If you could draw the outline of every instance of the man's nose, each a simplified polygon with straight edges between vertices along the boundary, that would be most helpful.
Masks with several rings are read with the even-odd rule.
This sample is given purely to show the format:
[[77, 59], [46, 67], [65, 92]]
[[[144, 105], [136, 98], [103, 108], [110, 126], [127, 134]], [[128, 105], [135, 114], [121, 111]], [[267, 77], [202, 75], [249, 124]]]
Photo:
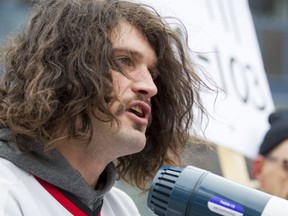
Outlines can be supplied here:
[[141, 67], [137, 73], [136, 72], [137, 76], [133, 79], [132, 90], [136, 93], [140, 94], [143, 96], [147, 99], [151, 98], [156, 95], [158, 90], [156, 85], [155, 84], [151, 74], [147, 67]]

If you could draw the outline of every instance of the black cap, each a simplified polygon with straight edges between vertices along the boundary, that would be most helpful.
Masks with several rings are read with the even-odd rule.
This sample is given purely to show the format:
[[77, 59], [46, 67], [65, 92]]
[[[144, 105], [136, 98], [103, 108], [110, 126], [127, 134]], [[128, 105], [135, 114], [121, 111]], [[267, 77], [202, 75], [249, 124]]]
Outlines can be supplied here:
[[276, 111], [270, 114], [269, 117], [270, 128], [267, 132], [259, 149], [259, 154], [263, 155], [267, 155], [268, 154], [283, 141], [287, 139], [288, 139], [288, 110], [286, 111], [282, 110], [280, 111]]

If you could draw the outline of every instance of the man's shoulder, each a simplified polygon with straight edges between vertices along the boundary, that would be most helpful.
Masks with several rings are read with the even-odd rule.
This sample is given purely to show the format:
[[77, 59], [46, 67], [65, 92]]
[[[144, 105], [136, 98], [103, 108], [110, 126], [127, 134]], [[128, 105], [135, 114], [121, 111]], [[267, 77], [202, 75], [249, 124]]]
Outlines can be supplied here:
[[[114, 186], [111, 189], [104, 197], [104, 203], [101, 214], [106, 215], [131, 215], [135, 216], [140, 215], [136, 206], [132, 199], [127, 193], [120, 189]], [[104, 214], [105, 211], [109, 212], [109, 214]]]
[[113, 186], [109, 192], [106, 194], [109, 194], [113, 196], [123, 197], [130, 198], [130, 197], [126, 192], [121, 189], [117, 187]]
[[19, 193], [17, 192], [27, 190], [27, 185], [31, 185], [31, 180], [33, 181], [34, 177], [30, 174], [20, 168], [8, 160], [4, 159], [5, 158], [0, 158], [0, 171], [1, 169], [0, 176], [0, 189], [2, 198], [11, 196], [11, 194]]
[[130, 203], [130, 202], [134, 203], [131, 198], [127, 193], [120, 189], [114, 186], [113, 186], [109, 192], [105, 195], [105, 199], [106, 199], [113, 202], [118, 202], [120, 201], [126, 203]]
[[8, 215], [44, 215], [71, 215], [60, 203], [45, 190], [31, 174], [23, 170], [8, 160], [0, 158], [0, 215]]
[[31, 174], [28, 173], [17, 166], [8, 160], [4, 159], [5, 158], [0, 158], [0, 171], [1, 169], [0, 176], [0, 183], [2, 184], [7, 180], [11, 183], [9, 184], [18, 183], [21, 181], [22, 181], [27, 178], [31, 178]]
[[23, 182], [28, 180], [32, 176], [27, 173], [11, 162], [3, 158], [0, 158], [0, 192], [1, 196], [0, 203], [0, 215], [21, 215], [20, 201], [22, 200], [28, 203], [29, 198], [26, 191], [26, 186]]

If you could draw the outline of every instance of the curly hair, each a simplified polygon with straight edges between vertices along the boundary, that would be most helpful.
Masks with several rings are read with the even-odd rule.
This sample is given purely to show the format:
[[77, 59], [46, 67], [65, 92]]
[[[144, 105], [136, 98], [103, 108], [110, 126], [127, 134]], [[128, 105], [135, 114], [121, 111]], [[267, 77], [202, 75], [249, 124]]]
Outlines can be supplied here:
[[[111, 98], [113, 90], [111, 74], [111, 70], [117, 64], [114, 59], [110, 33], [123, 19], [144, 34], [157, 54], [158, 62], [157, 66], [160, 74], [155, 80], [158, 91], [157, 95], [152, 98], [152, 122], [146, 132], [147, 142], [144, 150], [136, 154], [120, 157], [117, 164], [117, 172], [120, 177], [144, 190], [146, 182], [151, 180], [162, 164], [177, 165], [180, 161], [180, 153], [185, 149], [189, 136], [189, 131], [194, 121], [194, 115], [192, 111], [195, 107], [203, 113], [205, 113], [199, 94], [202, 87], [207, 87], [197, 74], [187, 52], [187, 33], [184, 26], [181, 27], [184, 38], [180, 37], [178, 30], [173, 29], [168, 23], [168, 19], [160, 17], [155, 10], [147, 5], [125, 1], [65, 0], [48, 0], [35, 5], [30, 16], [30, 21], [27, 27], [7, 44], [1, 53], [2, 64], [5, 72], [0, 85], [0, 126], [10, 128], [16, 137], [21, 136], [37, 142], [45, 142], [52, 149], [57, 140], [66, 138], [87, 140], [91, 139], [93, 130], [89, 114], [96, 107], [108, 116], [105, 121], [113, 121], [116, 117], [110, 112], [108, 103], [115, 98]], [[17, 141], [19, 149], [25, 148], [25, 142]]]

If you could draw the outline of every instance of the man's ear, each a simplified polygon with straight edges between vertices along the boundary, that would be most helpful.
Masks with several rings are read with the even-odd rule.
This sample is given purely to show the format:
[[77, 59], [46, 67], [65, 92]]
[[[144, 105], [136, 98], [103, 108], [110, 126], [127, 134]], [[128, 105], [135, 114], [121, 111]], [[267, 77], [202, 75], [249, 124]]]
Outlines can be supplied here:
[[261, 175], [262, 169], [264, 162], [265, 158], [263, 157], [265, 156], [259, 155], [252, 161], [252, 171], [255, 179], [259, 180], [261, 179]]

